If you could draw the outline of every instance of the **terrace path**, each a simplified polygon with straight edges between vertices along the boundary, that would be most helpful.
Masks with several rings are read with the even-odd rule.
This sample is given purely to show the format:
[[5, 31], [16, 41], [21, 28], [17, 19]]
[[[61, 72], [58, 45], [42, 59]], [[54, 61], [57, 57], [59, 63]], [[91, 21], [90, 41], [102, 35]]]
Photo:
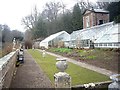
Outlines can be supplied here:
[[24, 62], [25, 60], [24, 64], [20, 65], [17, 69], [16, 75], [14, 76], [12, 81], [11, 84], [10, 88], [51, 88], [53, 87], [50, 81], [46, 75], [44, 74], [42, 70], [35, 61], [29, 53], [25, 50], [24, 53]]
[[[77, 65], [81, 66], [81, 67], [89, 69], [99, 73], [103, 74], [107, 76], [112, 76], [110, 75], [117, 74], [113, 72], [105, 69], [94, 66], [89, 64], [78, 61], [70, 58], [64, 57], [60, 55], [49, 52], [45, 52], [48, 54], [53, 56], [58, 57], [66, 58], [66, 60]], [[41, 52], [43, 51], [41, 50], [37, 49]]]

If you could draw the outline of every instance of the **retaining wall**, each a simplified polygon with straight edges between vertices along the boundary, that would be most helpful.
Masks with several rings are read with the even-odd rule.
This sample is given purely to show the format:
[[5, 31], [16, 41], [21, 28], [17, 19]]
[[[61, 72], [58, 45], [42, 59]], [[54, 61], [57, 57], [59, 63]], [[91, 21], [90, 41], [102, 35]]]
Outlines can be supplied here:
[[13, 77], [16, 66], [15, 67], [17, 56], [17, 51], [18, 50], [14, 51], [5, 56], [1, 58], [0, 59], [0, 89], [5, 88], [9, 88], [11, 83], [12, 77]]

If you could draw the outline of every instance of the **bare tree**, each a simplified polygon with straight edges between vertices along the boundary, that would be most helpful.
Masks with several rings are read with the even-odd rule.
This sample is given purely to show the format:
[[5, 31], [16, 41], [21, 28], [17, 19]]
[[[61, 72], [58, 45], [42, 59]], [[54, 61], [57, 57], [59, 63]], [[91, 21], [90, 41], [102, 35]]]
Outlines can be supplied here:
[[77, 0], [77, 2], [79, 5], [82, 12], [86, 9], [90, 9], [96, 6], [96, 5], [92, 3], [88, 0]]
[[33, 10], [33, 14], [32, 12], [31, 14], [27, 16], [22, 19], [22, 23], [25, 27], [26, 29], [30, 30], [34, 30], [35, 24], [37, 22], [39, 13], [38, 12], [36, 5]]
[[2, 28], [2, 42], [5, 42], [3, 43], [8, 42], [12, 42], [12, 38], [14, 37], [12, 37], [10, 29], [8, 25], [3, 25]]
[[25, 41], [25, 48], [27, 49], [28, 47], [28, 49], [32, 48], [32, 34], [31, 30], [26, 30], [24, 39]]
[[110, 3], [111, 2], [97, 2], [98, 7], [101, 9], [107, 9], [107, 8]]
[[107, 9], [107, 8], [110, 3], [111, 2], [103, 2], [97, 1], [93, 3], [94, 2], [90, 2], [90, 0], [77, 0], [76, 2], [78, 3], [80, 7], [82, 12], [84, 12], [85, 9], [100, 8], [101, 9]]
[[61, 1], [62, 11], [64, 15], [66, 7], [66, 6], [63, 2], [62, 0]]
[[46, 19], [51, 22], [52, 20], [56, 20], [57, 16], [58, 16], [58, 12], [61, 10], [62, 6], [60, 3], [61, 2], [54, 3], [56, 2], [49, 2], [51, 3], [46, 3], [45, 8], [42, 13], [42, 16], [45, 16]]
[[[55, 33], [57, 29], [56, 25], [57, 27], [56, 23], [57, 25], [57, 20], [59, 13], [62, 13], [60, 12], [64, 9], [62, 7], [64, 6], [59, 2], [48, 2], [50, 3], [46, 3], [45, 6], [45, 7], [41, 15], [42, 15], [42, 16], [46, 22], [47, 27], [47, 31], [48, 35], [52, 34], [52, 32]], [[64, 7], [65, 9], [65, 6]]]

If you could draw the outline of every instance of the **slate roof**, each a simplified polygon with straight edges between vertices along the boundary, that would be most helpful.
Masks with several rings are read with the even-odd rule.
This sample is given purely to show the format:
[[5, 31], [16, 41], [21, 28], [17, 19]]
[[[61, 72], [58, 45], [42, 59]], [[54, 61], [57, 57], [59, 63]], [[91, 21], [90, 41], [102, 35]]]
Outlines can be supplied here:
[[83, 12], [83, 16], [84, 15], [86, 11], [90, 11], [96, 13], [107, 13], [108, 15], [109, 11], [102, 9], [87, 9]]

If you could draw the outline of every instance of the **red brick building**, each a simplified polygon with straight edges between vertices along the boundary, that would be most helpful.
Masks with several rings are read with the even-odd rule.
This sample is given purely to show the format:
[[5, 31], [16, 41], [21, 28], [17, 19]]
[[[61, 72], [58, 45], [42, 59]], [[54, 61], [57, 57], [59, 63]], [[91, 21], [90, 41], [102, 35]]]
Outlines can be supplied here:
[[85, 10], [83, 14], [83, 28], [86, 28], [98, 25], [109, 22], [109, 11], [108, 11], [101, 9], [94, 9], [90, 10]]

